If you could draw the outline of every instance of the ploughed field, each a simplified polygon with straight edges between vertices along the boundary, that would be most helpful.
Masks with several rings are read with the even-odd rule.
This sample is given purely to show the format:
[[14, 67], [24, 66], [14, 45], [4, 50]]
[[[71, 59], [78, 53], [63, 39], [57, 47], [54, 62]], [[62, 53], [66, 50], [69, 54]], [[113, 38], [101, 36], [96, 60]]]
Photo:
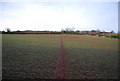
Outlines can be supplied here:
[[111, 38], [97, 37], [85, 35], [66, 35], [46, 34], [3, 34], [2, 37], [2, 78], [5, 79], [117, 79], [118, 77], [118, 40], [116, 39]]

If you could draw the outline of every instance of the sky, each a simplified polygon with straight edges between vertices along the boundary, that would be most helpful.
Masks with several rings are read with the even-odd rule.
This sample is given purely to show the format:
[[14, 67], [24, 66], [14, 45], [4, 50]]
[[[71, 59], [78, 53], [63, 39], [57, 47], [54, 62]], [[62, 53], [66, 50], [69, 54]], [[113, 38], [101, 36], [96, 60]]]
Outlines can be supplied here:
[[20, 30], [40, 30], [40, 31], [44, 30], [57, 31], [61, 31], [61, 29], [64, 29], [68, 27], [70, 28], [74, 27], [76, 31], [77, 30], [83, 31], [84, 30], [94, 30], [98, 29], [106, 31], [112, 31], [112, 30], [116, 32], [118, 31], [118, 2], [61, 2], [63, 1], [59, 2], [9, 2], [5, 1], [7, 2], [0, 2], [0, 5], [2, 5], [0, 9], [0, 31], [5, 30], [5, 28], [9, 28], [13, 31]]

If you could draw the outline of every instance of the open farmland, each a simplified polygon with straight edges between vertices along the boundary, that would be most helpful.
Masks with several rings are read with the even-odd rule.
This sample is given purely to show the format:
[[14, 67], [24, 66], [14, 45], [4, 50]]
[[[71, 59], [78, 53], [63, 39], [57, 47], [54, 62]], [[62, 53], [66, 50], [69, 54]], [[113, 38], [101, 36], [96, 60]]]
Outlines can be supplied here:
[[65, 35], [45, 34], [3, 34], [2, 37], [2, 65], [2, 78], [5, 79], [27, 79], [25, 78], [32, 79], [117, 79], [118, 77], [118, 40], [116, 39], [100, 37], [97, 37], [85, 35]]

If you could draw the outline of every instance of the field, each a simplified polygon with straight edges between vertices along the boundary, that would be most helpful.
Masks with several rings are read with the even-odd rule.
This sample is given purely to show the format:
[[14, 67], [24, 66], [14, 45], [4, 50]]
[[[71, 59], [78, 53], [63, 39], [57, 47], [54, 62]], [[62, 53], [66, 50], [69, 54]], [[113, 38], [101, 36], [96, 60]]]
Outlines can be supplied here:
[[118, 40], [113, 38], [97, 37], [85, 35], [67, 35], [47, 34], [3, 34], [2, 37], [2, 78], [5, 79], [118, 79]]

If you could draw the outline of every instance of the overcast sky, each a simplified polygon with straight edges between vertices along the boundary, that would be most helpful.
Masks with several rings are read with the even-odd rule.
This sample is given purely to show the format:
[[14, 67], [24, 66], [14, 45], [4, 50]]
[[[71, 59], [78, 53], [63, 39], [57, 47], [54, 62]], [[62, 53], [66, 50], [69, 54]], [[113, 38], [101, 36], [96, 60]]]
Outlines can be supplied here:
[[112, 30], [117, 32], [118, 30], [118, 2], [1, 2], [0, 5], [2, 5], [2, 7], [0, 9], [0, 14], [3, 14], [1, 15], [0, 16], [0, 30], [5, 30], [5, 28], [10, 28], [12, 31], [17, 30], [50, 30], [59, 31], [68, 27], [75, 27], [75, 30], [94, 30], [98, 29], [107, 31], [111, 31]]

